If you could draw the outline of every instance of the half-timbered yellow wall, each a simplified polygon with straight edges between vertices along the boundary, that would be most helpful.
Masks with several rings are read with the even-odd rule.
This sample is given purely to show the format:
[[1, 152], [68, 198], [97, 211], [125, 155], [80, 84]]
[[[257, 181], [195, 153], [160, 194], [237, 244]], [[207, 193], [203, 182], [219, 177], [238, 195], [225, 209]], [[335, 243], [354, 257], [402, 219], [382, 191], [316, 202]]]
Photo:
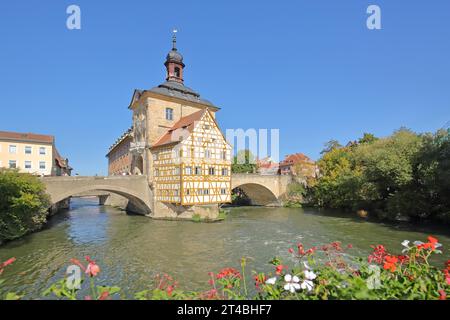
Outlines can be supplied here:
[[189, 136], [176, 145], [169, 147], [163, 147], [152, 151], [153, 155], [156, 196], [156, 200], [184, 205], [193, 205], [231, 202], [231, 149], [209, 112], [205, 112], [201, 120], [197, 122]]

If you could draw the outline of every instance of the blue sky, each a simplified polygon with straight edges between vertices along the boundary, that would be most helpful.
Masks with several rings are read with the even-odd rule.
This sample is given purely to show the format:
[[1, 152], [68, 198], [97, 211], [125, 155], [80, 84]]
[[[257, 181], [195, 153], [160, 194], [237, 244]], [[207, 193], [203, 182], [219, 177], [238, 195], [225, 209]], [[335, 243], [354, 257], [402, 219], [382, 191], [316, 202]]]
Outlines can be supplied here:
[[[222, 108], [217, 117], [222, 128], [280, 128], [280, 155], [301, 151], [317, 160], [326, 141], [336, 139], [344, 143], [357, 138], [367, 131], [383, 137], [402, 126], [421, 132], [437, 130], [450, 120], [450, 4], [448, 0], [423, 1], [340, 0], [278, 1], [90, 1], [84, 0], [35, 2], [18, 0], [0, 2], [0, 130], [55, 134], [59, 151], [69, 158], [76, 172], [86, 175], [107, 173], [106, 153], [109, 146], [131, 123], [131, 113], [127, 108], [134, 88], [147, 89], [160, 84], [165, 78], [164, 59], [171, 45], [171, 31], [174, 26], [178, 28], [178, 46], [185, 59], [185, 83]], [[382, 12], [382, 30], [367, 30], [366, 25], [366, 10], [369, 4], [379, 5]], [[66, 7], [71, 4], [80, 5], [82, 14], [82, 30], [66, 29]]]

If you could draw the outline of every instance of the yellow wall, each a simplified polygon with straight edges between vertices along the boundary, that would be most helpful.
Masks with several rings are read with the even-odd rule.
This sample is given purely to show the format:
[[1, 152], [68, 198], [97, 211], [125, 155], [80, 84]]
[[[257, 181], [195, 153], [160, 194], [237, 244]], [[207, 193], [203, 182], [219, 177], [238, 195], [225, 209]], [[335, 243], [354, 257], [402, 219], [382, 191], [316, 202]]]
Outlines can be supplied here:
[[[9, 160], [15, 160], [17, 168], [22, 172], [26, 172], [41, 175], [51, 175], [53, 166], [53, 146], [50, 144], [45, 144], [29, 142], [20, 142], [5, 140], [0, 140], [0, 168], [9, 168]], [[10, 146], [12, 145], [16, 146], [16, 153], [10, 153]], [[46, 152], [45, 156], [40, 154], [40, 147], [44, 147]], [[26, 154], [25, 150], [27, 146], [31, 147], [31, 154]], [[26, 161], [31, 161], [31, 168], [25, 168]], [[40, 162], [45, 162], [45, 169], [40, 169]]]

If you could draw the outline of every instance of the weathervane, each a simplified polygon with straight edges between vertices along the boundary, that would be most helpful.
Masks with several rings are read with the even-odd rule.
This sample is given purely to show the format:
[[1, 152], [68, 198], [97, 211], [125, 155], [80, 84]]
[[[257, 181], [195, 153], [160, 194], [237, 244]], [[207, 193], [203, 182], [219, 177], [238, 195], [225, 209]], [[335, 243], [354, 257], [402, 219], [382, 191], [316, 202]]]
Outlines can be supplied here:
[[177, 50], [176, 47], [176, 34], [178, 31], [175, 27], [172, 32], [173, 32], [172, 40], [173, 44], [173, 48], [171, 49], [176, 50]]

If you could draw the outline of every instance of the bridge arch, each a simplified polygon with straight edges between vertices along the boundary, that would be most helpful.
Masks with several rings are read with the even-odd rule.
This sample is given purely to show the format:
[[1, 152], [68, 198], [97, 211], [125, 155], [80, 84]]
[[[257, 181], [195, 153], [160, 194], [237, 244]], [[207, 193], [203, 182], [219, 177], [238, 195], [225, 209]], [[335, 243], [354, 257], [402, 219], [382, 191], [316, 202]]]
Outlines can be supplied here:
[[232, 190], [239, 188], [243, 190], [250, 199], [250, 203], [253, 205], [270, 206], [281, 206], [281, 200], [286, 193], [287, 187], [291, 181], [291, 176], [273, 175], [247, 174], [232, 174]]
[[119, 187], [115, 187], [99, 185], [92, 185], [73, 189], [58, 195], [54, 200], [52, 196], [52, 205], [71, 197], [72, 197], [78, 194], [93, 192], [98, 191], [113, 193], [121, 196], [127, 199], [132, 210], [130, 211], [138, 211], [139, 213], [150, 214], [151, 209], [144, 201], [140, 199], [139, 195], [138, 195], [131, 191]]
[[265, 186], [261, 184], [255, 183], [245, 183], [243, 184], [234, 186], [234, 190], [241, 189], [249, 199], [251, 205], [264, 206], [279, 206], [279, 201], [277, 197], [270, 189]]
[[52, 206], [64, 200], [76, 195], [86, 193], [101, 192], [105, 192], [119, 195], [127, 199], [130, 211], [149, 215], [152, 211], [152, 206], [150, 190], [145, 176], [130, 176], [126, 177], [70, 177], [48, 178], [43, 178], [43, 181], [46, 186], [47, 192], [50, 195]]

